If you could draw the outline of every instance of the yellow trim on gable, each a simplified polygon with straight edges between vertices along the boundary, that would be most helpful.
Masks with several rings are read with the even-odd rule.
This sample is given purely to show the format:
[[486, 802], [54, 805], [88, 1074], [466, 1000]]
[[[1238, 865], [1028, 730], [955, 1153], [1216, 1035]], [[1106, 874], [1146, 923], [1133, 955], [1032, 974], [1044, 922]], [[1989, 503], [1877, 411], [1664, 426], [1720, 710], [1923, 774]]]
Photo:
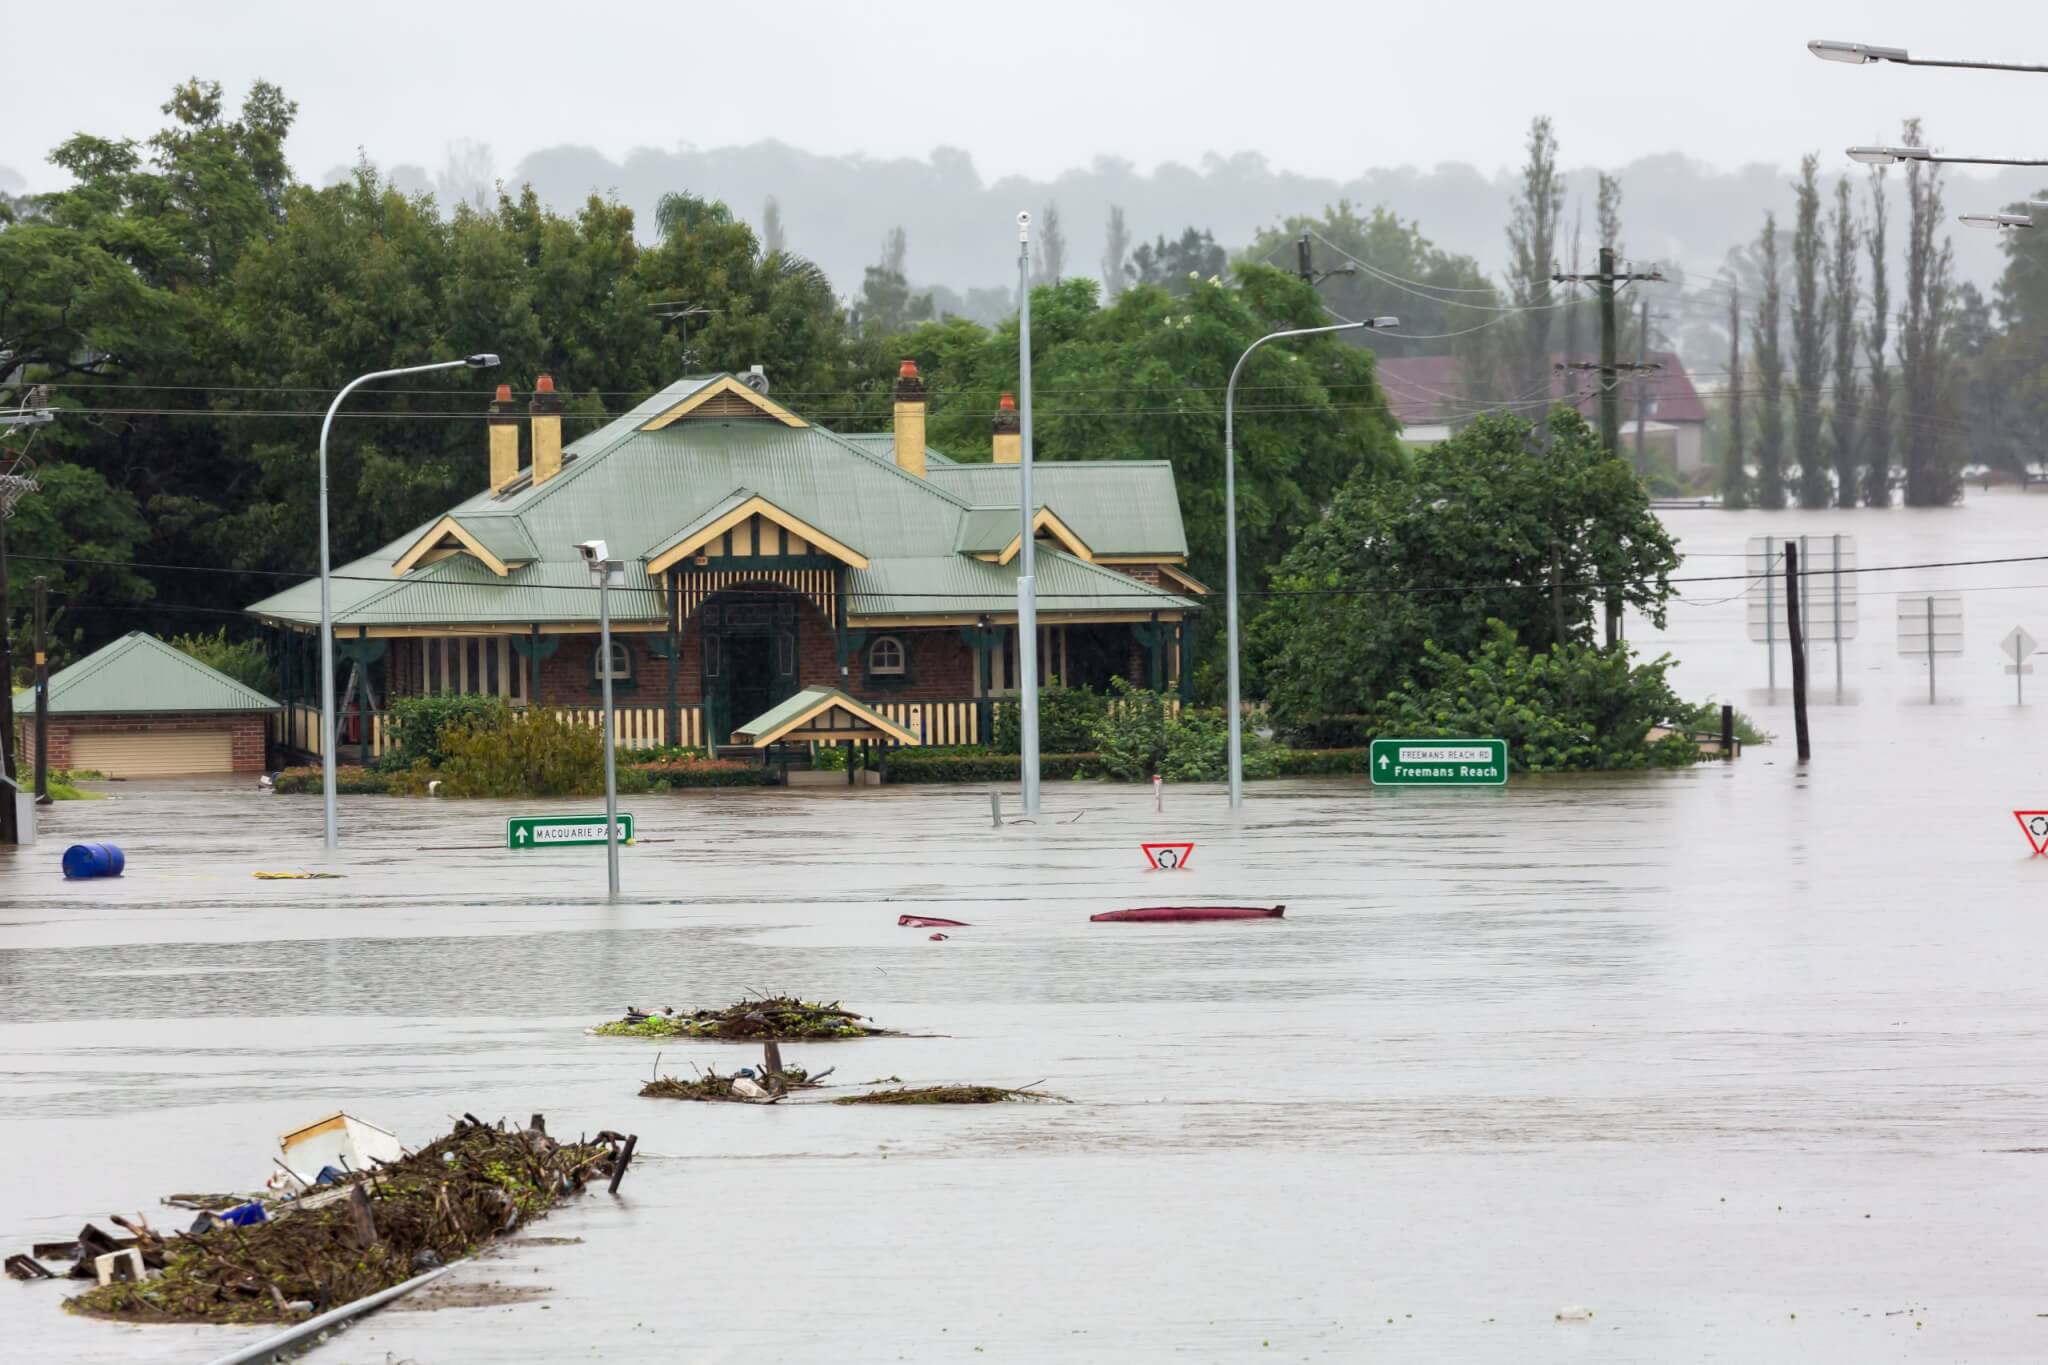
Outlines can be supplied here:
[[1129, 555], [1106, 556], [1097, 556], [1094, 562], [1101, 565], [1117, 566], [1124, 565], [1186, 565], [1186, 556]]
[[1172, 563], [1162, 562], [1157, 565], [1162, 576], [1173, 580], [1190, 591], [1200, 595], [1207, 595], [1211, 589], [1180, 568], [1176, 568]]
[[778, 508], [757, 494], [674, 547], [647, 563], [649, 576], [658, 576], [693, 556], [710, 541], [757, 515], [808, 542], [813, 546], [853, 568], [868, 569], [871, 563], [866, 556], [798, 518]]
[[[834, 707], [845, 706], [846, 699], [839, 696], [830, 696], [770, 732], [751, 738], [750, 745], [757, 748], [772, 744]], [[858, 719], [871, 724], [902, 744], [916, 746], [922, 743], [913, 734], [880, 714], [863, 707], [860, 712], [848, 712]], [[837, 738], [853, 738], [849, 732], [837, 732]]]
[[400, 577], [427, 560], [427, 556], [439, 547], [445, 538], [453, 536], [464, 549], [499, 577], [508, 577], [512, 567], [488, 550], [451, 515], [445, 515], [393, 564], [393, 577]]
[[736, 395], [757, 408], [765, 415], [791, 428], [805, 428], [808, 423], [738, 380], [728, 375], [700, 389], [688, 398], [643, 424], [639, 430], [648, 432], [660, 430], [685, 417], [714, 397], [724, 394]]
[[[1093, 554], [1082, 539], [1061, 521], [1048, 506], [1039, 510], [1033, 521], [1033, 532], [1049, 531], [1054, 539], [1072, 554], [1086, 562], [1095, 563]], [[994, 562], [1007, 566], [1021, 551], [1021, 535], [1013, 538], [1008, 546]]]

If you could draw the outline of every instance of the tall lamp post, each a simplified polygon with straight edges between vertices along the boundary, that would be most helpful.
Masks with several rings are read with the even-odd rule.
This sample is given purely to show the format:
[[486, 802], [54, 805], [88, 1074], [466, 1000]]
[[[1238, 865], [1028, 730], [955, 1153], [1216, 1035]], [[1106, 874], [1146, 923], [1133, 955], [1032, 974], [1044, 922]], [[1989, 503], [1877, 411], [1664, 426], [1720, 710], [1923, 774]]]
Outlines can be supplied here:
[[601, 636], [600, 647], [603, 717], [603, 749], [606, 802], [608, 897], [616, 901], [620, 891], [615, 759], [615, 731], [609, 597], [610, 589], [624, 586], [624, 561], [610, 558], [606, 540], [582, 542], [576, 547], [589, 569], [599, 599]]
[[1020, 799], [1024, 813], [1036, 815], [1040, 809], [1040, 776], [1035, 573], [1035, 509], [1032, 492], [1033, 448], [1032, 421], [1032, 371], [1030, 333], [1030, 307], [1029, 212], [1017, 213], [1020, 295], [1020, 567], [1017, 588], [1018, 663], [1020, 675]]
[[1227, 622], [1228, 793], [1230, 809], [1242, 807], [1242, 733], [1237, 552], [1234, 479], [1234, 389], [1242, 370], [1254, 352], [1267, 343], [1283, 339], [1361, 329], [1386, 330], [1399, 326], [1399, 318], [1390, 316], [1318, 327], [1277, 331], [1258, 338], [1242, 354], [1232, 370], [1226, 388], [1225, 422], [1226, 478], [1225, 484], [1227, 537], [1226, 552]]
[[1906, 49], [1832, 40], [1815, 39], [1808, 42], [1807, 47], [1817, 58], [1848, 64], [1890, 63], [1903, 65], [2000, 71], [2037, 74], [2048, 73], [2048, 66], [2014, 64], [1997, 62], [1918, 58], [1911, 56]]
[[373, 372], [359, 376], [340, 390], [324, 417], [319, 437], [320, 645], [322, 710], [322, 756], [324, 823], [324, 843], [329, 850], [338, 847], [336, 792], [336, 722], [333, 683], [333, 621], [331, 599], [331, 561], [329, 537], [329, 486], [327, 448], [329, 432], [339, 408], [350, 392], [368, 382], [430, 371], [462, 367], [477, 369], [494, 367], [500, 362], [496, 354], [480, 353], [457, 360]]

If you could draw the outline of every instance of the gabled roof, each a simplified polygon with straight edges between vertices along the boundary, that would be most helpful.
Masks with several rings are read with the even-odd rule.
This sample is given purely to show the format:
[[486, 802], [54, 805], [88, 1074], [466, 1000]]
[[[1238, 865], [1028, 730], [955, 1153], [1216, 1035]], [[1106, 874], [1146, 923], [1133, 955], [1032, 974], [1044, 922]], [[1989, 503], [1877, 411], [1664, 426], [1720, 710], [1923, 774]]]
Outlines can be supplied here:
[[[840, 433], [841, 439], [871, 453], [890, 460], [894, 460], [895, 440], [893, 431], [876, 433]], [[954, 465], [956, 461], [937, 449], [927, 446], [925, 450], [927, 468], [934, 465]]]
[[[280, 704], [142, 631], [132, 632], [49, 677], [49, 710], [52, 715], [249, 712], [277, 710]], [[17, 712], [34, 697], [31, 689], [15, 694]]]
[[[1033, 498], [1036, 503], [1057, 507], [1062, 519], [1099, 559], [1136, 558], [1185, 559], [1188, 550], [1173, 469], [1167, 461], [1109, 460], [1082, 462], [1033, 462]], [[1013, 464], [959, 463], [927, 469], [929, 482], [952, 491], [975, 508], [1010, 507], [1013, 519], [1019, 503], [1020, 467]]]
[[[934, 464], [924, 479], [897, 467], [884, 437], [856, 439], [766, 412], [767, 400], [728, 375], [682, 380], [565, 447], [562, 472], [537, 487], [524, 478], [499, 492], [483, 489], [405, 536], [335, 570], [332, 583], [335, 621], [341, 629], [535, 624], [566, 628], [597, 620], [597, 600], [575, 545], [602, 537], [626, 563], [627, 588], [611, 594], [614, 619], [652, 625], [666, 614], [648, 571], [659, 573], [731, 518], [763, 517], [847, 565], [853, 574], [879, 572], [890, 591], [913, 586], [904, 565], [925, 564], [970, 586], [972, 598], [1013, 600], [1016, 569], [973, 560], [974, 553], [1000, 554], [1015, 538], [1016, 466]], [[1084, 551], [1097, 557], [1179, 561], [1187, 553], [1171, 467], [1162, 462], [1103, 462], [1036, 465], [1034, 490]], [[311, 579], [253, 604], [252, 614], [306, 626], [319, 621], [319, 584]], [[1116, 574], [1120, 594], [1152, 594], [1143, 610], [1179, 610], [1184, 599]], [[1099, 599], [1108, 588], [1092, 581], [1081, 597]], [[1050, 616], [1066, 608], [1049, 595], [1043, 610]]]
[[[1040, 505], [1033, 519], [1034, 537], [1050, 537], [1079, 559], [1092, 562], [1094, 556], [1089, 546], [1048, 506]], [[1022, 536], [1021, 529], [1010, 537], [996, 559], [998, 564], [1007, 564], [1022, 552]]]
[[734, 734], [758, 749], [784, 739], [818, 739], [822, 740], [885, 739], [913, 747], [921, 743], [915, 735], [877, 711], [837, 689], [816, 687], [803, 689], [761, 715], [735, 728]]
[[[858, 624], [888, 616], [918, 616], [965, 613], [1012, 620], [1016, 611], [1018, 563], [998, 564], [962, 554], [930, 558], [876, 560], [869, 569], [848, 574], [848, 617]], [[1154, 587], [1115, 570], [1088, 563], [1046, 545], [1037, 552], [1035, 565], [1040, 618], [1066, 614], [1145, 616], [1155, 612], [1174, 614], [1200, 609], [1190, 598]]]
[[[1506, 404], [1483, 386], [1467, 385], [1457, 357], [1449, 356], [1382, 357], [1377, 360], [1375, 372], [1393, 416], [1405, 427], [1458, 424], [1492, 404], [1524, 408], [1527, 404]], [[1662, 367], [1646, 374], [1640, 382], [1651, 407], [1648, 416], [1661, 422], [1705, 423], [1706, 410], [1678, 354], [1668, 351], [1650, 351], [1646, 361]], [[1598, 376], [1558, 369], [1568, 358], [1561, 352], [1552, 355], [1550, 401], [1568, 403], [1590, 418], [1598, 415]], [[1632, 422], [1638, 385], [1631, 376], [1622, 380], [1623, 409]]]

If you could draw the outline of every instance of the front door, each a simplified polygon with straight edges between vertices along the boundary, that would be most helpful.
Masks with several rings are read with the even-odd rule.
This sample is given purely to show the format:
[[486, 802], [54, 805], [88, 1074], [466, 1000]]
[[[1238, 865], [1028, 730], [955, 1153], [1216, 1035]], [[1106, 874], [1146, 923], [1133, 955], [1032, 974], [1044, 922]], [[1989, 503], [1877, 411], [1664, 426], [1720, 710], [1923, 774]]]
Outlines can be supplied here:
[[766, 634], [734, 634], [725, 639], [726, 666], [729, 671], [730, 711], [727, 723], [728, 732], [752, 721], [776, 704], [778, 697], [774, 636]]

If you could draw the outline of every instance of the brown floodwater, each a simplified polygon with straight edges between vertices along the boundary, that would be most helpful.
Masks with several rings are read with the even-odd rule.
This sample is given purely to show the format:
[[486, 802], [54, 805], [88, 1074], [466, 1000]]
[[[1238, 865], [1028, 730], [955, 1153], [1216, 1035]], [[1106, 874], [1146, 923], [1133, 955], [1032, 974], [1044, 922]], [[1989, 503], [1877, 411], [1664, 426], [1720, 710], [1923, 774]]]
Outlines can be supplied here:
[[[982, 788], [699, 793], [627, 799], [647, 842], [623, 851], [624, 902], [605, 905], [602, 850], [504, 851], [504, 817], [560, 804], [344, 799], [341, 853], [320, 849], [318, 798], [264, 796], [253, 781], [106, 784], [115, 799], [54, 808], [42, 847], [0, 858], [0, 1241], [9, 1253], [121, 1211], [177, 1225], [161, 1194], [260, 1186], [279, 1133], [341, 1107], [423, 1142], [461, 1111], [639, 1133], [641, 1152], [616, 1199], [596, 1191], [454, 1277], [445, 1308], [378, 1314], [317, 1352], [318, 1361], [1021, 1361], [2040, 1360], [2048, 1357], [2048, 1152], [2048, 1089], [2048, 858], [2032, 858], [2011, 810], [2048, 805], [2042, 698], [2017, 707], [1996, 644], [2014, 624], [2048, 639], [2048, 563], [1864, 575], [1838, 701], [1831, 644], [1812, 651], [1814, 761], [1794, 763], [1785, 659], [1774, 696], [1736, 583], [1691, 583], [1662, 635], [1631, 621], [1639, 645], [1675, 654], [1680, 692], [1734, 701], [1782, 738], [1731, 764], [1652, 774], [1514, 779], [1505, 790], [1391, 792], [1352, 779], [1254, 784], [1237, 819], [1214, 787], [1132, 788], [1049, 783], [1041, 822], [992, 829]], [[649, 1073], [752, 1060], [733, 1046], [596, 1038], [583, 1030], [630, 1004], [692, 1006], [778, 990], [839, 999], [915, 1036], [784, 1048], [842, 1081], [1040, 1083], [1074, 1104], [947, 1109], [689, 1105], [635, 1097]], [[1667, 514], [1696, 574], [1740, 573], [1747, 536], [1851, 533], [1863, 566], [2048, 552], [2048, 498], [1989, 495], [1944, 513]], [[54, 1285], [0, 1288], [7, 1359], [206, 1362], [252, 1333], [72, 1321]], [[1896, 655], [1895, 593], [1962, 592], [1966, 652], [1940, 662], [1940, 701], [1928, 705], [1924, 665]], [[1165, 900], [1287, 903], [1283, 922], [1091, 925], [1093, 911]], [[65, 883], [57, 855], [80, 838], [111, 838], [128, 852], [120, 881]], [[1195, 839], [1187, 871], [1145, 872], [1141, 839]], [[906, 910], [971, 920], [943, 943], [894, 922]], [[258, 882], [256, 869], [337, 870], [345, 881]]]

